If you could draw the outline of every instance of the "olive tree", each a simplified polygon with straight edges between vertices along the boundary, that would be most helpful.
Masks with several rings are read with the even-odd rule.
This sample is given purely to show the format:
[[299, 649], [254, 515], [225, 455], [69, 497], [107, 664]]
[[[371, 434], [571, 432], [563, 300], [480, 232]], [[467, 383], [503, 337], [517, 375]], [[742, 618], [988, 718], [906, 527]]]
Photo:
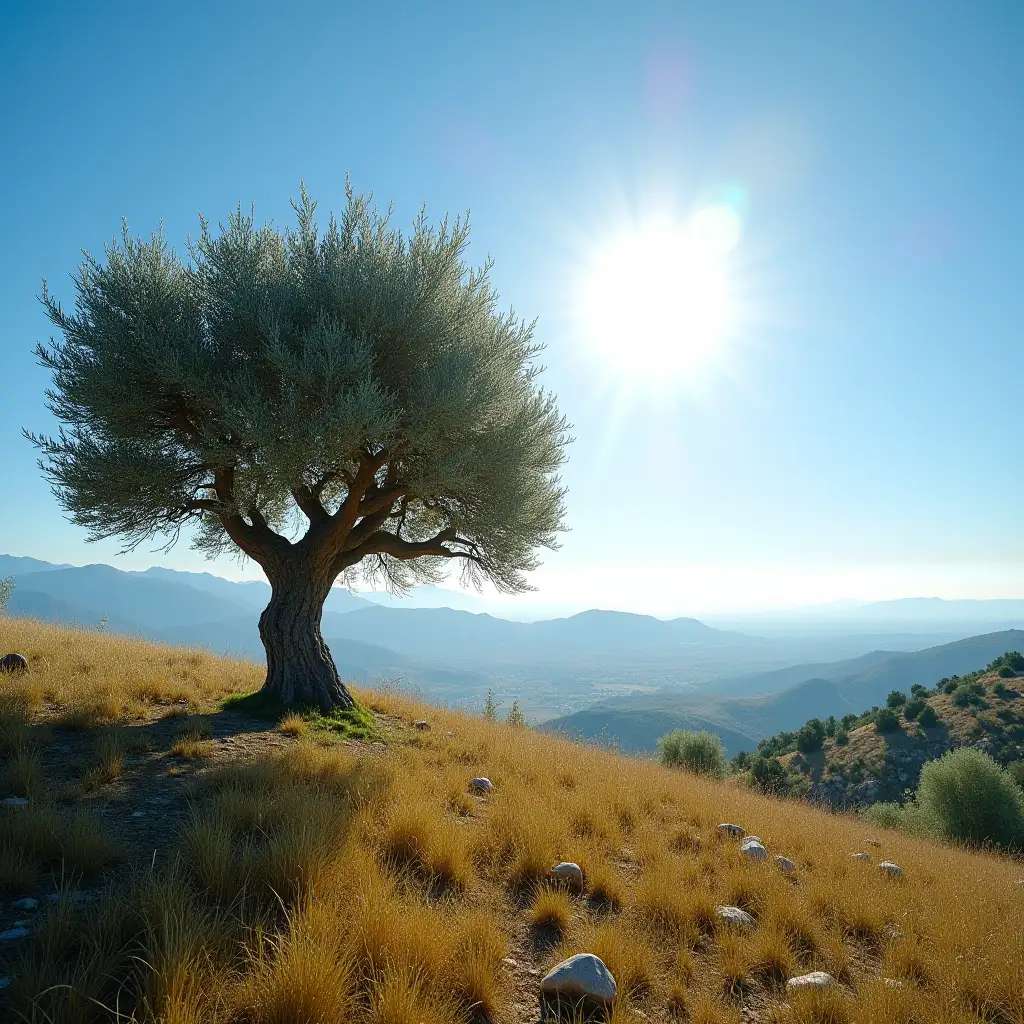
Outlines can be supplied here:
[[196, 546], [212, 557], [232, 549], [262, 566], [273, 592], [258, 624], [267, 659], [266, 692], [285, 704], [316, 703], [324, 710], [352, 706], [320, 631], [322, 607], [335, 581], [377, 580], [394, 589], [443, 578], [447, 566], [458, 565], [463, 583], [491, 582], [502, 593], [528, 589], [525, 576], [562, 528], [565, 495], [558, 474], [570, 438], [553, 396], [539, 387], [533, 326], [499, 310], [486, 265], [474, 271], [463, 262], [470, 229], [463, 219], [431, 228], [421, 213], [408, 238], [349, 186], [344, 212], [320, 230], [304, 187], [293, 228], [259, 227], [240, 209], [215, 231], [200, 217], [201, 233], [180, 259], [159, 231], [147, 241], [123, 233], [98, 259], [86, 254], [74, 277], [75, 311], [67, 312], [43, 285], [42, 303], [61, 336], [35, 352], [54, 377], [47, 404], [61, 424], [57, 437], [28, 433], [60, 503], [92, 539], [119, 536], [128, 549], [155, 537], [172, 546], [186, 527]]

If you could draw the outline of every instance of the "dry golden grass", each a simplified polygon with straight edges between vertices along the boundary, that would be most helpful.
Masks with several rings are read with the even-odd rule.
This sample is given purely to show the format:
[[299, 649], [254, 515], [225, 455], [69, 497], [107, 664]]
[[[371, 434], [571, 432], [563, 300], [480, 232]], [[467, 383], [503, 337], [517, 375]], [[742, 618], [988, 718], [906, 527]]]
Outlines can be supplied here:
[[[433, 708], [430, 733], [407, 731], [382, 756], [337, 743], [323, 746], [315, 729], [282, 722], [284, 746], [242, 763], [198, 763], [190, 813], [156, 869], [147, 858], [111, 874], [105, 897], [85, 907], [65, 898], [46, 908], [3, 996], [24, 1020], [84, 1021], [124, 1020], [288, 1024], [349, 1020], [365, 1024], [512, 1024], [536, 993], [537, 975], [515, 974], [503, 957], [542, 972], [566, 955], [587, 950], [603, 957], [620, 985], [612, 1022], [642, 1019], [710, 1024], [740, 1021], [893, 1024], [963, 1021], [1020, 1024], [1024, 1019], [1023, 869], [1019, 862], [886, 833], [880, 855], [897, 861], [907, 873], [897, 884], [848, 854], [863, 847], [864, 823], [535, 733]], [[0, 780], [34, 796], [29, 810], [0, 810], [0, 883], [9, 893], [25, 891], [51, 871], [69, 877], [108, 870], [118, 851], [87, 812], [49, 803], [45, 780], [46, 728], [97, 728], [88, 771], [130, 786], [128, 735], [119, 726], [181, 713], [178, 743], [209, 744], [210, 718], [223, 696], [259, 685], [257, 667], [100, 635], [0, 619], [0, 649], [22, 650], [33, 665], [29, 676], [5, 681], [0, 700]], [[768, 864], [747, 864], [714, 827], [735, 820], [800, 865], [793, 879]], [[840, 990], [786, 999], [785, 978], [820, 968], [841, 980]], [[584, 869], [587, 891], [578, 899], [549, 886], [549, 868], [559, 860], [576, 860]], [[423, 706], [394, 694], [360, 694], [366, 705], [408, 723], [426, 716]], [[719, 927], [714, 908], [723, 903], [745, 907], [757, 926], [744, 932]], [[466, 781], [485, 773], [498, 787], [487, 799], [467, 795]], [[558, 933], [538, 942], [540, 928]]]

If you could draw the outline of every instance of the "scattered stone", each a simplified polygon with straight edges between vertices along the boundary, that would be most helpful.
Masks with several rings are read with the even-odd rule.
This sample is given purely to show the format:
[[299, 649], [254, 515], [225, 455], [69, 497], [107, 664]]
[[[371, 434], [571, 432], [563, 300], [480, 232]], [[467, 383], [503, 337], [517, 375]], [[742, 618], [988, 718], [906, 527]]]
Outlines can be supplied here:
[[469, 791], [479, 794], [491, 794], [494, 790], [494, 785], [487, 777], [477, 777], [470, 780], [468, 785]]
[[30, 802], [28, 798], [12, 796], [13, 797], [7, 797], [2, 800], [2, 806], [17, 809], [23, 809], [28, 807]]
[[729, 823], [722, 823], [717, 826], [717, 830], [720, 835], [727, 836], [733, 838], [742, 838], [745, 834], [745, 829], [738, 825]]
[[767, 850], [757, 837], [748, 837], [741, 842], [740, 850], [741, 854], [753, 860], [765, 860], [767, 857]]
[[826, 989], [835, 985], [836, 981], [829, 973], [821, 971], [815, 971], [807, 974], [792, 978], [787, 981], [787, 991], [794, 991], [808, 989]]
[[6, 942], [19, 941], [30, 936], [29, 930], [24, 927], [18, 926], [6, 930], [0, 933], [0, 942]]
[[748, 913], [740, 908], [734, 906], [718, 905], [715, 909], [717, 917], [728, 925], [742, 929], [752, 928], [756, 923], [753, 917]]
[[146, 812], [141, 810], [133, 811], [131, 815], [134, 818], [140, 818], [145, 816]]
[[414, 723], [414, 727], [418, 730], [425, 731], [430, 729], [430, 724], [425, 720], [421, 720]]
[[789, 859], [781, 855], [777, 855], [775, 858], [775, 864], [780, 870], [787, 874], [795, 873], [796, 869], [796, 865]]
[[881, 871], [890, 877], [895, 878], [903, 877], [904, 873], [902, 869], [896, 864], [890, 861], [882, 861], [878, 866]]
[[871, 861], [871, 855], [865, 852], [857, 852], [850, 855], [851, 859], [859, 861]]
[[0, 673], [20, 673], [27, 672], [29, 667], [27, 659], [24, 655], [17, 653], [9, 653], [0, 658]]
[[148, 802], [153, 805], [162, 806], [170, 805], [172, 801], [169, 797], [163, 796], [157, 796], [155, 797], [149, 798]]
[[575, 892], [583, 893], [584, 883], [582, 871], [578, 864], [570, 862], [562, 862], [552, 867], [551, 872], [556, 881], [566, 885]]
[[13, 902], [12, 905], [16, 909], [29, 911], [34, 910], [38, 907], [39, 902], [36, 898], [28, 896], [19, 899]]
[[513, 969], [518, 967], [518, 962], [514, 958], [510, 957], [505, 957], [502, 961], [506, 966]]
[[865, 844], [877, 848], [881, 847], [881, 842], [875, 839], [864, 839]]
[[882, 982], [888, 987], [893, 988], [903, 988], [903, 983], [901, 980], [888, 978], [881, 978]]
[[582, 953], [573, 956], [555, 966], [540, 982], [540, 1014], [542, 1022], [547, 1019], [547, 1010], [551, 1003], [555, 1004], [556, 1016], [562, 1000], [572, 1005], [582, 1003], [595, 1004], [605, 1011], [610, 1010], [617, 988], [614, 978], [601, 959], [594, 954]]

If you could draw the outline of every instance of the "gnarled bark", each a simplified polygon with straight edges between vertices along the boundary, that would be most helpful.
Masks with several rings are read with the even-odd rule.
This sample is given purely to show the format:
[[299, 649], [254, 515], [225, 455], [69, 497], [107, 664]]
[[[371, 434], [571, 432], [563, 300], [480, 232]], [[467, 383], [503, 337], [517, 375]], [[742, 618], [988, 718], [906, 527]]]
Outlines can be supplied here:
[[267, 669], [264, 692], [286, 706], [316, 704], [323, 711], [352, 708], [355, 702], [341, 681], [320, 629], [323, 605], [332, 585], [325, 576], [314, 572], [298, 558], [271, 574], [272, 597], [259, 620], [260, 635], [266, 651]]

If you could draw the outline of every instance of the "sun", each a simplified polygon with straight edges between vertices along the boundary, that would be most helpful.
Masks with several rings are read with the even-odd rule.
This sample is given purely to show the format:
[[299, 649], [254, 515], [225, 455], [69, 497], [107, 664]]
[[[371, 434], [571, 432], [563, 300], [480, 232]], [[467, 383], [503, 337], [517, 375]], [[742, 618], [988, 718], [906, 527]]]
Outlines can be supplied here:
[[733, 311], [729, 285], [729, 255], [739, 242], [740, 218], [730, 206], [712, 206], [699, 211], [686, 221], [662, 219], [631, 225], [598, 250], [586, 276], [582, 299], [583, 328], [586, 343], [616, 376], [653, 381], [675, 380], [692, 375], [715, 356], [731, 328]]

